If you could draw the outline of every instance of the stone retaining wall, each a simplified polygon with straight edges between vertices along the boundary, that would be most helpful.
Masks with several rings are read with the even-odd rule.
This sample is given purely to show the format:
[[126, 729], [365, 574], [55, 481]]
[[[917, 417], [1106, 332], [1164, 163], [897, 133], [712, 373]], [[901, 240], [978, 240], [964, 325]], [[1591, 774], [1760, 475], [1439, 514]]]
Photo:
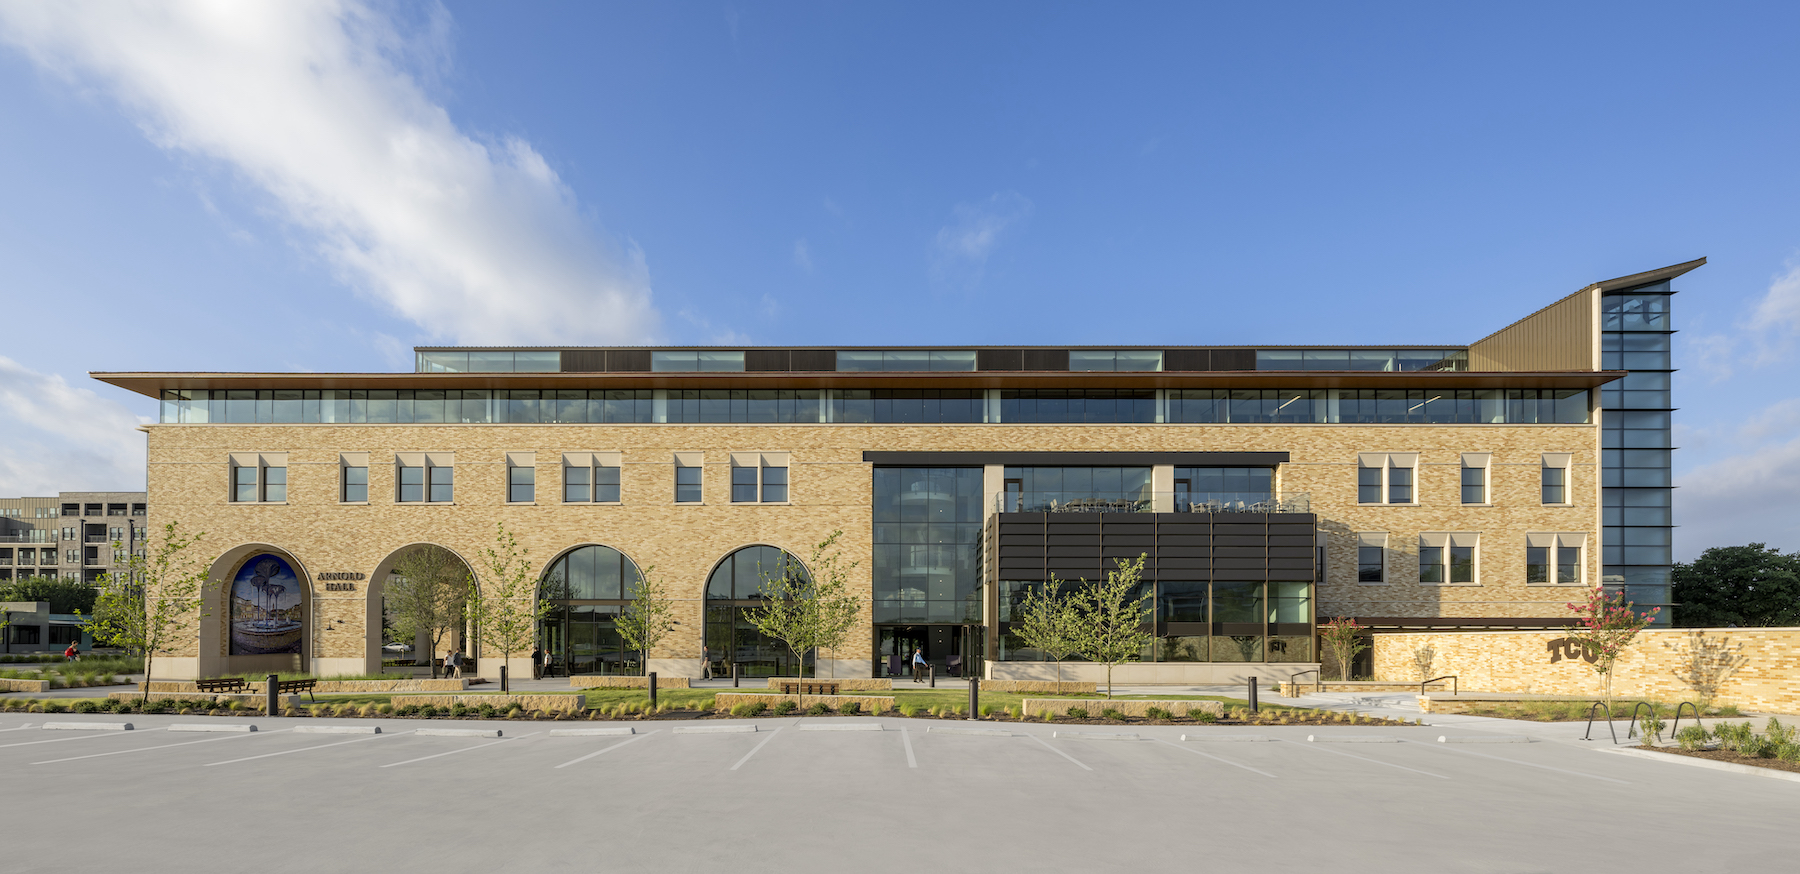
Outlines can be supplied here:
[[[1800, 628], [1660, 629], [1642, 632], [1615, 663], [1613, 685], [1614, 697], [1665, 701], [1692, 700], [1698, 695], [1684, 675], [1689, 653], [1699, 646], [1741, 662], [1741, 666], [1725, 671], [1716, 702], [1734, 704], [1746, 710], [1793, 714], [1800, 712]], [[1589, 697], [1600, 694], [1600, 679], [1579, 648], [1568, 643], [1566, 630], [1438, 633], [1382, 633], [1373, 635], [1374, 672], [1379, 677], [1398, 679], [1418, 675], [1413, 653], [1429, 645], [1434, 651], [1431, 674], [1458, 674], [1462, 690]]]
[[[1317, 685], [1305, 682], [1297, 683], [1283, 682], [1279, 684], [1278, 693], [1281, 697], [1297, 697], [1317, 691], [1324, 692], [1418, 692], [1421, 686], [1415, 682], [1411, 684], [1374, 681], [1334, 681], [1322, 682]], [[1427, 692], [1433, 691], [1444, 692], [1449, 691], [1451, 687], [1449, 683], [1432, 683], [1425, 688]]]
[[1223, 716], [1223, 703], [1216, 701], [1187, 700], [1025, 699], [1023, 703], [1023, 711], [1026, 716], [1043, 715], [1063, 716], [1071, 708], [1084, 708], [1091, 717], [1099, 717], [1104, 709], [1114, 709], [1127, 716], [1146, 717], [1148, 708], [1159, 707], [1169, 711], [1178, 717], [1185, 716], [1189, 710], [1201, 710], [1217, 716]]
[[[468, 681], [463, 679], [405, 679], [401, 680], [317, 680], [313, 691], [318, 694], [337, 693], [399, 693], [422, 692], [453, 692], [466, 690]], [[155, 681], [150, 684], [151, 692], [186, 693], [190, 695], [199, 694], [194, 681]], [[248, 690], [259, 695], [266, 686], [266, 681], [248, 683]], [[137, 683], [137, 688], [142, 692], [144, 683]]]
[[896, 700], [892, 697], [879, 696], [829, 695], [790, 695], [751, 693], [719, 693], [715, 698], [715, 709], [727, 710], [739, 704], [763, 702], [772, 707], [782, 700], [794, 702], [802, 708], [823, 702], [835, 710], [845, 703], [852, 701], [859, 702], [864, 713], [884, 712], [894, 709]]
[[0, 692], [48, 692], [52, 686], [49, 680], [33, 680], [0, 678]]
[[1096, 694], [1098, 685], [1092, 682], [1013, 680], [983, 680], [980, 685], [982, 691], [1047, 694]]
[[801, 679], [786, 677], [769, 677], [767, 683], [767, 689], [778, 690], [782, 682], [836, 683], [841, 690], [852, 691], [890, 691], [894, 688], [892, 680], [884, 678], [826, 679], [809, 678]]
[[579, 712], [586, 709], [585, 695], [553, 694], [548, 695], [506, 694], [433, 695], [431, 694], [397, 696], [391, 700], [396, 708], [409, 705], [428, 705], [447, 708], [459, 703], [472, 708], [488, 703], [496, 708], [506, 709], [515, 703], [528, 710]]
[[[236, 701], [252, 711], [260, 712], [266, 704], [266, 696], [241, 694], [205, 694], [192, 691], [185, 692], [153, 691], [148, 694], [148, 700], [209, 700], [221, 705]], [[106, 697], [110, 700], [132, 702], [145, 700], [146, 696], [140, 692], [113, 692]], [[308, 704], [304, 696], [279, 696], [278, 707], [302, 707]]]
[[[571, 676], [570, 681], [571, 688], [648, 688], [648, 678], [641, 676]], [[690, 688], [689, 678], [658, 675], [658, 689], [681, 689]]]

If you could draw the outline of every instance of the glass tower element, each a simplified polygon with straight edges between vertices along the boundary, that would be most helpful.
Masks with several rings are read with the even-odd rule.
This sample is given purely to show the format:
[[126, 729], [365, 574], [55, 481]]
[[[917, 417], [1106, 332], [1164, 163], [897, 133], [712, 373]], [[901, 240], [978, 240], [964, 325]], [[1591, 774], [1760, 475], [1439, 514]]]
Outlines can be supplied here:
[[1655, 624], [1666, 625], [1671, 621], [1670, 584], [1672, 553], [1671, 419], [1674, 409], [1671, 397], [1671, 295], [1668, 281], [1601, 295], [1601, 344], [1603, 369], [1629, 371], [1625, 378], [1602, 388], [1603, 586], [1623, 593], [1641, 609], [1662, 606]]

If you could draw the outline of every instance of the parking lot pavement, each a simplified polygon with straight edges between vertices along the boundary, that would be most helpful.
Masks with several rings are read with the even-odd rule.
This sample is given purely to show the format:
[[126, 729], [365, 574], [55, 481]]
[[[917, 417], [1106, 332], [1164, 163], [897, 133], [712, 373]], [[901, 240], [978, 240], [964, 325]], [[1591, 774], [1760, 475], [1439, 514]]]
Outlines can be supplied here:
[[[80, 846], [82, 866], [156, 872], [237, 869], [241, 856], [198, 853], [189, 835], [223, 829], [256, 845], [256, 868], [273, 872], [434, 867], [446, 871], [732, 870], [737, 871], [1116, 870], [1147, 865], [1316, 871], [1325, 859], [1349, 870], [1418, 871], [1619, 870], [1633, 866], [1709, 871], [1785, 870], [1789, 865], [1788, 813], [1800, 805], [1800, 785], [1594, 752], [1595, 745], [1563, 742], [1439, 744], [1437, 736], [1480, 734], [1446, 727], [1129, 727], [1029, 725], [887, 718], [628, 723], [633, 734], [556, 736], [551, 731], [588, 723], [133, 716], [131, 731], [44, 731], [42, 714], [0, 714], [0, 773], [33, 790], [0, 795], [0, 822], [34, 846]], [[9, 871], [66, 869], [56, 854], [18, 853]], [[257, 731], [230, 733], [171, 730], [189, 723], [254, 725]], [[119, 722], [122, 717], [57, 715], [56, 722]], [[468, 736], [429, 736], [418, 729], [479, 728]], [[756, 731], [675, 731], [753, 725]], [[847, 723], [881, 730], [813, 730]], [[321, 733], [332, 726], [380, 733]]]

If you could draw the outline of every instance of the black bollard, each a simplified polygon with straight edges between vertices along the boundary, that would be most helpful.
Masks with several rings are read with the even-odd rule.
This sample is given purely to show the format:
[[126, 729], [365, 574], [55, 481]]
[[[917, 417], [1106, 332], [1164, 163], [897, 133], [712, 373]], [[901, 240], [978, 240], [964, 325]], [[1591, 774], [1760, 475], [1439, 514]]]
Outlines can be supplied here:
[[266, 693], [265, 712], [267, 716], [274, 717], [280, 714], [277, 691], [278, 675], [268, 675], [266, 679]]
[[935, 665], [928, 665], [928, 670], [929, 688], [935, 688]]
[[1250, 712], [1255, 713], [1259, 712], [1258, 699], [1258, 678], [1254, 675], [1249, 678], [1248, 691], [1248, 702]]
[[508, 671], [507, 666], [503, 664], [500, 668], [500, 678], [501, 690], [504, 694], [509, 691], [508, 680]]
[[733, 688], [737, 688], [740, 686], [738, 665], [734, 662], [731, 669], [732, 673]]
[[650, 672], [648, 675], [648, 689], [649, 703], [652, 708], [656, 707], [657, 699], [657, 672]]
[[970, 676], [968, 681], [969, 685], [968, 695], [969, 719], [974, 720], [979, 718], [979, 677]]

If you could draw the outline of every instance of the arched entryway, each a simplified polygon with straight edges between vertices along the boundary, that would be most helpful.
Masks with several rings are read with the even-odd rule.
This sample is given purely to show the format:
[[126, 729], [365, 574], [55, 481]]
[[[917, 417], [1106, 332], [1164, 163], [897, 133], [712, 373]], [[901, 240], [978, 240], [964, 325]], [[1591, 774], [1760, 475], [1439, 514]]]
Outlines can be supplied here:
[[439, 644], [441, 652], [432, 653], [429, 635], [422, 633], [409, 640], [390, 640], [389, 630], [394, 627], [393, 611], [386, 598], [391, 579], [397, 575], [399, 566], [410, 555], [421, 550], [440, 549], [461, 566], [457, 572], [464, 576], [470, 575], [470, 566], [466, 559], [454, 550], [433, 543], [419, 542], [405, 545], [390, 552], [376, 567], [367, 582], [364, 603], [364, 673], [371, 675], [383, 673], [384, 660], [391, 657], [385, 648], [390, 643], [413, 646], [411, 651], [396, 651], [391, 654], [397, 661], [410, 657], [416, 664], [427, 667], [450, 651], [460, 647], [473, 659], [477, 654], [473, 648], [475, 642], [465, 627], [452, 628]]
[[810, 574], [798, 558], [774, 545], [754, 545], [741, 548], [727, 555], [715, 567], [707, 580], [705, 610], [705, 641], [714, 663], [714, 674], [729, 673], [732, 663], [737, 665], [740, 677], [805, 676], [800, 669], [810, 671], [814, 662], [814, 653], [806, 653], [803, 666], [796, 667], [793, 654], [786, 645], [763, 634], [750, 622], [747, 613], [765, 604], [764, 577], [777, 578], [790, 574], [810, 580]]
[[627, 604], [641, 573], [636, 563], [618, 550], [599, 544], [586, 544], [570, 549], [546, 566], [537, 597], [551, 607], [539, 624], [539, 641], [546, 654], [546, 672], [553, 675], [637, 675], [644, 672], [640, 653], [626, 648], [616, 629], [616, 619]]

